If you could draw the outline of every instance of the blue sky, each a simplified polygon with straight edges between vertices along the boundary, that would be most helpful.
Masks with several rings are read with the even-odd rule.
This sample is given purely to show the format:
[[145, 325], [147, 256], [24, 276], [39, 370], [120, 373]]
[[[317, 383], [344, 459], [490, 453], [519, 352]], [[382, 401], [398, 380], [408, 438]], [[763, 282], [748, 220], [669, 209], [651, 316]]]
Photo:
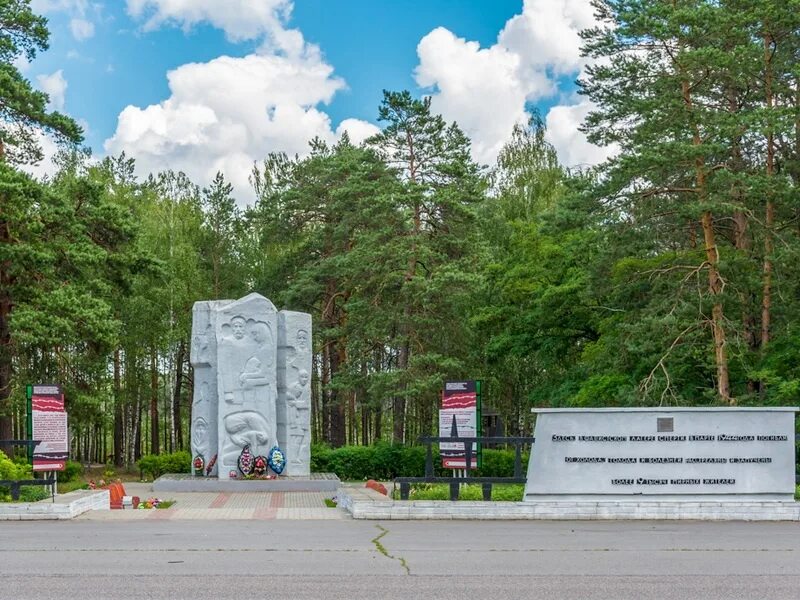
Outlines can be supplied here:
[[575, 94], [573, 82], [581, 70], [576, 31], [592, 23], [588, 0], [226, 0], [31, 0], [34, 7], [50, 19], [51, 49], [23, 68], [27, 77], [50, 94], [54, 104], [86, 125], [87, 143], [97, 156], [125, 151], [136, 158], [142, 173], [165, 167], [185, 170], [202, 185], [221, 169], [241, 189], [253, 164], [271, 151], [302, 152], [309, 135], [334, 140], [345, 129], [357, 140], [373, 132], [382, 89], [410, 89], [415, 95], [432, 94], [434, 109], [462, 125], [472, 139], [475, 159], [490, 165], [515, 122], [524, 121], [533, 105], [548, 119], [552, 139], [564, 161], [581, 164], [603, 159], [603, 152], [588, 146], [575, 129], [588, 108]]

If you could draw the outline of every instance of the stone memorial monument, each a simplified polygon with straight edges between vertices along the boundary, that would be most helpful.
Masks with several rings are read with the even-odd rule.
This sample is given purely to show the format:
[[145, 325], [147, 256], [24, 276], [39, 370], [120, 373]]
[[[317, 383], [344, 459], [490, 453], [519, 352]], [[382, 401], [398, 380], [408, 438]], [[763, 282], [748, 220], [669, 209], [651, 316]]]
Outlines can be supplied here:
[[746, 407], [660, 408], [536, 409], [535, 443], [530, 459], [524, 500], [528, 502], [674, 502], [679, 503], [728, 502], [794, 502], [795, 478], [795, 407]]
[[269, 300], [257, 294], [251, 294], [241, 299], [198, 302], [194, 304], [190, 361], [194, 369], [194, 395], [192, 408], [191, 441], [194, 474], [226, 479], [244, 476], [242, 464], [260, 474], [268, 463], [275, 473], [306, 478], [310, 475], [310, 430], [311, 316], [304, 313], [277, 310]]

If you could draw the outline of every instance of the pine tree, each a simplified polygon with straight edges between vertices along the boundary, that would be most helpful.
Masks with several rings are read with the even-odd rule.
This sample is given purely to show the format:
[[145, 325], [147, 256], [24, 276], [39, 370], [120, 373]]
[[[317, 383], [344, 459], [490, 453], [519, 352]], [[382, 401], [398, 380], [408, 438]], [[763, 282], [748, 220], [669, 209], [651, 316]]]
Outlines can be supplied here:
[[[396, 338], [393, 344], [397, 349], [395, 390], [393, 405], [393, 438], [395, 442], [409, 441], [406, 429], [407, 401], [411, 398], [418, 398], [416, 407], [423, 430], [429, 431], [437, 396], [433, 383], [436, 372], [441, 378], [441, 372], [436, 365], [450, 344], [438, 345], [433, 340], [452, 342], [450, 349], [466, 342], [455, 338], [456, 330], [452, 330], [443, 339], [435, 327], [452, 317], [448, 309], [438, 313], [433, 307], [440, 309], [459, 307], [457, 290], [466, 291], [477, 283], [469, 277], [475, 266], [469, 251], [476, 249], [473, 238], [475, 207], [483, 198], [484, 184], [479, 168], [471, 159], [469, 140], [455, 123], [448, 125], [441, 116], [431, 113], [430, 99], [416, 100], [407, 92], [385, 92], [378, 119], [386, 123], [384, 130], [369, 141], [389, 166], [397, 169], [404, 187], [403, 194], [398, 198], [397, 207], [407, 219], [407, 231], [397, 240], [396, 251], [406, 262], [399, 293], [403, 308], [397, 312]], [[411, 369], [414, 352], [418, 353], [419, 370]], [[443, 299], [449, 293], [447, 304]]]
[[37, 133], [42, 132], [54, 135], [59, 140], [74, 143], [82, 142], [82, 131], [75, 121], [65, 115], [47, 110], [48, 95], [34, 90], [13, 64], [16, 59], [23, 58], [28, 61], [34, 60], [38, 52], [47, 50], [49, 36], [46, 19], [33, 13], [30, 7], [30, 0], [8, 0], [0, 4], [0, 160], [14, 164], [35, 162], [43, 158], [37, 139]]

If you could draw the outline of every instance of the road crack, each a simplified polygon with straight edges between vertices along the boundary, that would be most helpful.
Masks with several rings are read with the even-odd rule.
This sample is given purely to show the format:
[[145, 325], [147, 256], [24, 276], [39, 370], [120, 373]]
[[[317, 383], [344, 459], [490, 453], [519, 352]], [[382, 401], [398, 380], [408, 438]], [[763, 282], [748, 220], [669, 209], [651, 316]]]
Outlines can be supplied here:
[[381, 542], [380, 540], [389, 533], [389, 530], [376, 523], [376, 527], [382, 532], [371, 540], [377, 551], [386, 557], [393, 560], [397, 560], [405, 571], [407, 575], [410, 575], [410, 569], [405, 558], [391, 555], [386, 548]]

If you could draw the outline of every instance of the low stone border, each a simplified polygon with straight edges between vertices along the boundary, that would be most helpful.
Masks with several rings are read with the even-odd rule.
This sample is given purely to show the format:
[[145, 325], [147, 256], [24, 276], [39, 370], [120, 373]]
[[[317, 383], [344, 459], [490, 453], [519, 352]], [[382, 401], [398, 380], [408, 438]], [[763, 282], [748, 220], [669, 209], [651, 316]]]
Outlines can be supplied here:
[[378, 502], [348, 495], [349, 490], [339, 489], [340, 505], [350, 512], [354, 519], [379, 520], [700, 520], [723, 521], [800, 521], [800, 502], [705, 502], [701, 503], [657, 502], [624, 503], [612, 502], [563, 502], [555, 503], [448, 501], [388, 501]]
[[195, 477], [185, 474], [166, 474], [153, 481], [152, 488], [154, 492], [180, 493], [197, 492], [228, 492], [232, 493], [261, 492], [334, 492], [339, 488], [340, 480], [336, 475], [328, 473], [313, 473], [308, 477], [279, 477], [275, 479], [267, 480], [253, 479], [249, 480], [235, 479], [223, 480], [213, 477]]
[[69, 520], [90, 510], [109, 510], [110, 499], [108, 490], [79, 490], [56, 496], [55, 502], [49, 499], [33, 503], [0, 503], [0, 521], [9, 520]]

